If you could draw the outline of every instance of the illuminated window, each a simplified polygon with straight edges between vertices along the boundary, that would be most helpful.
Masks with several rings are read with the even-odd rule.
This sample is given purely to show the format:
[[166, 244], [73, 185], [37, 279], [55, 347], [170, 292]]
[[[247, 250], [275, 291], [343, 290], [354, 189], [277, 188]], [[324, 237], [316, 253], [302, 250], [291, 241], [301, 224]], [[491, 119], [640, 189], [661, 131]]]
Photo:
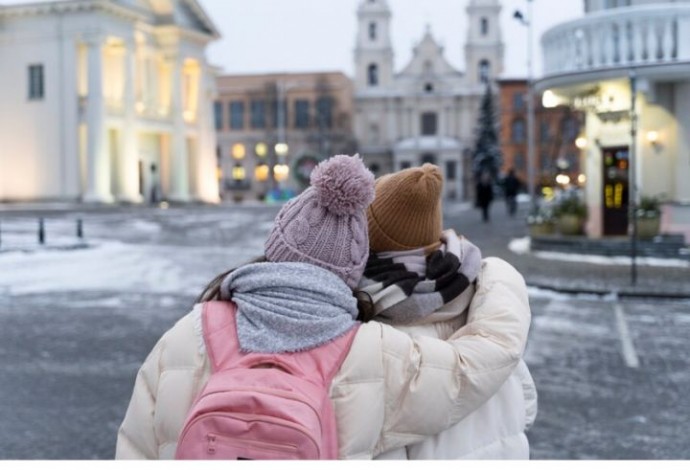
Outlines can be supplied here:
[[263, 182], [267, 180], [269, 175], [269, 166], [265, 164], [261, 164], [256, 167], [254, 173], [255, 179], [260, 182]]
[[246, 174], [245, 169], [242, 165], [238, 163], [233, 167], [232, 172], [232, 176], [233, 180], [237, 181], [241, 181], [245, 179], [246, 178]]
[[256, 144], [255, 148], [255, 152], [256, 156], [263, 158], [266, 157], [268, 148], [266, 144], [262, 142], [260, 142]]
[[233, 158], [239, 160], [244, 158], [246, 154], [246, 149], [243, 143], [234, 143], [231, 149], [231, 154]]

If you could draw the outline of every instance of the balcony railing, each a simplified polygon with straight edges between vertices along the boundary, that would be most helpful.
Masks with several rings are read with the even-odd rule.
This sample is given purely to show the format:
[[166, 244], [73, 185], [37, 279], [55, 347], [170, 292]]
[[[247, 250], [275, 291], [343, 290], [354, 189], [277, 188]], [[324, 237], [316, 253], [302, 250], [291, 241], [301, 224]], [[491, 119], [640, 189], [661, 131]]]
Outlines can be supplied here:
[[654, 64], [666, 64], [690, 60], [690, 5], [681, 5], [673, 3], [656, 4], [613, 9], [590, 14], [582, 18], [555, 26], [546, 32], [542, 38], [542, 44], [544, 56], [544, 75], [548, 76], [566, 73]]

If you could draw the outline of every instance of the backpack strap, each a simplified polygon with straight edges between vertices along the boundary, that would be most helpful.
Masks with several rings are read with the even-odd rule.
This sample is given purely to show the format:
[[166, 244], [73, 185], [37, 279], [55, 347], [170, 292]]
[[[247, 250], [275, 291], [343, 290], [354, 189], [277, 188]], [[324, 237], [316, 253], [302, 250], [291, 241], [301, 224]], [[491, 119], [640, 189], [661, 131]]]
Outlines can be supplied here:
[[237, 308], [236, 304], [232, 302], [222, 301], [211, 301], [203, 303], [202, 314], [203, 337], [210, 360], [211, 360], [212, 372], [216, 372], [220, 370], [236, 368], [239, 357], [239, 344], [236, 332], [236, 326], [235, 315]]
[[348, 354], [357, 332], [360, 324], [356, 323], [352, 328], [337, 338], [315, 348], [298, 352], [278, 354], [264, 353], [247, 353], [240, 351], [239, 342], [236, 326], [236, 319], [237, 307], [235, 303], [227, 301], [210, 301], [203, 304], [202, 314], [203, 336], [212, 366], [212, 372], [237, 368], [251, 368], [261, 364], [270, 364], [285, 369], [291, 373], [328, 386], [335, 375], [339, 370]]

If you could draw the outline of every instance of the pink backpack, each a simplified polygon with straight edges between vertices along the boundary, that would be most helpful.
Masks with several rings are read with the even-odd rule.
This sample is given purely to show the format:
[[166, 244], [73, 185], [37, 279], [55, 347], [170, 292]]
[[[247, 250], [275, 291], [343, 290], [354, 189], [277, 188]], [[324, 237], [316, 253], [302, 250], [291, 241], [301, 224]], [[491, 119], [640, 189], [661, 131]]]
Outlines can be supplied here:
[[237, 460], [269, 459], [276, 460], [299, 459], [335, 459], [339, 456], [335, 416], [329, 396], [330, 384], [348, 353], [357, 330], [356, 326], [340, 337], [317, 348], [297, 353], [274, 354], [244, 353], [239, 351], [235, 316], [237, 307], [233, 302], [206, 302], [203, 307], [202, 320], [205, 344], [211, 361], [212, 373], [207, 384], [192, 406], [182, 430], [175, 455], [175, 459], [206, 459]]

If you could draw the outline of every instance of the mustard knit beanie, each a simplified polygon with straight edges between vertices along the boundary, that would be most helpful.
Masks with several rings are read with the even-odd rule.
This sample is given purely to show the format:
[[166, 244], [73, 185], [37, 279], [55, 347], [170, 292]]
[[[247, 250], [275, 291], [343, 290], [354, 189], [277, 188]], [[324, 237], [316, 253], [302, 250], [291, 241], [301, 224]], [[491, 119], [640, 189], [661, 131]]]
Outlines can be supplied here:
[[442, 175], [438, 167], [428, 163], [420, 167], [411, 168], [377, 178], [375, 185], [375, 199], [367, 211], [370, 248], [372, 252], [405, 251], [429, 245], [439, 241], [442, 233], [442, 215], [441, 194], [443, 183]]

